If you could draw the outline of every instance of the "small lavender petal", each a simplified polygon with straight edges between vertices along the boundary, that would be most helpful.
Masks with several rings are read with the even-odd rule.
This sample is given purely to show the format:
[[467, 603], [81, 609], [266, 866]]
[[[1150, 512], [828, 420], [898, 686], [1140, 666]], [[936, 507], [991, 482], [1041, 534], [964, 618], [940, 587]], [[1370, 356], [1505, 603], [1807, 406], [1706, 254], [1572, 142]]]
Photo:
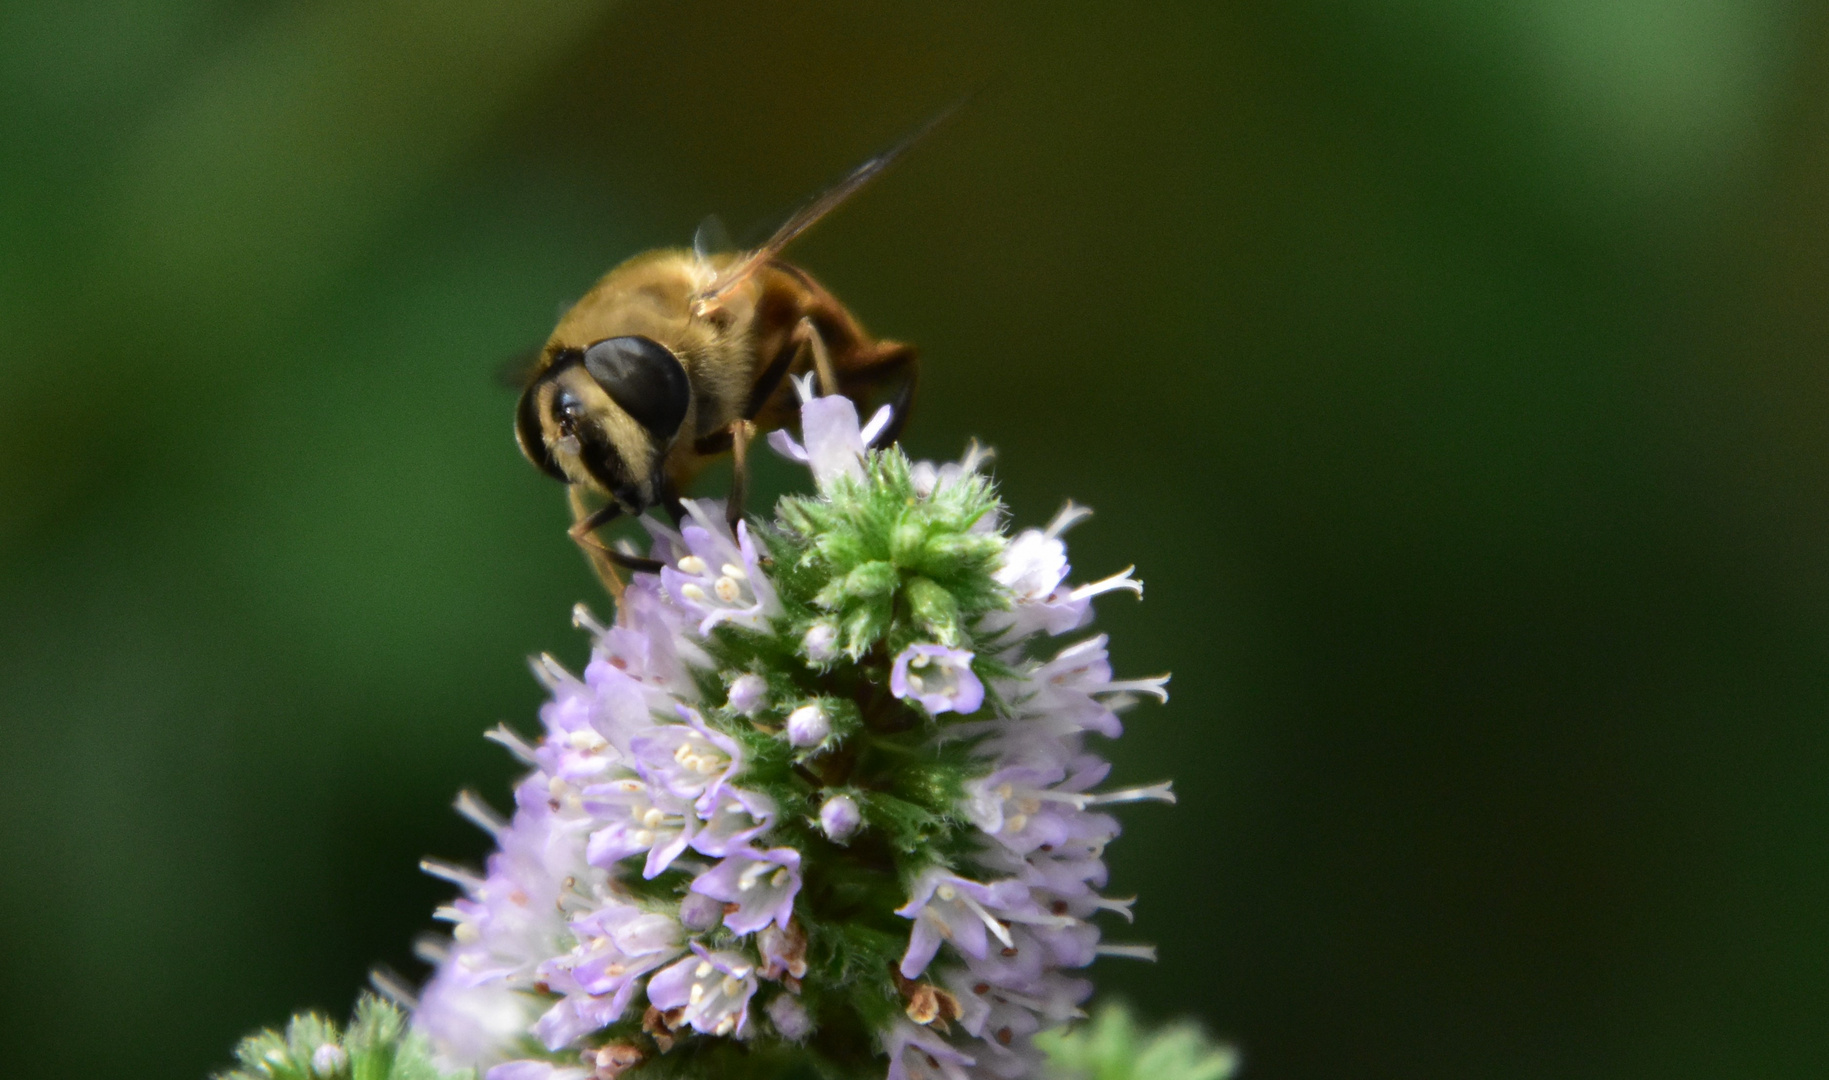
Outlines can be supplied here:
[[931, 715], [952, 711], [967, 714], [977, 711], [983, 702], [985, 691], [983, 684], [971, 668], [974, 653], [937, 644], [915, 644], [904, 649], [893, 661], [890, 684], [893, 696], [904, 699], [913, 698]]
[[726, 928], [737, 934], [752, 933], [772, 923], [785, 928], [792, 916], [794, 900], [800, 888], [800, 853], [793, 848], [781, 847], [765, 851], [741, 850], [734, 852], [695, 879], [690, 886], [692, 891], [738, 906], [724, 915]]

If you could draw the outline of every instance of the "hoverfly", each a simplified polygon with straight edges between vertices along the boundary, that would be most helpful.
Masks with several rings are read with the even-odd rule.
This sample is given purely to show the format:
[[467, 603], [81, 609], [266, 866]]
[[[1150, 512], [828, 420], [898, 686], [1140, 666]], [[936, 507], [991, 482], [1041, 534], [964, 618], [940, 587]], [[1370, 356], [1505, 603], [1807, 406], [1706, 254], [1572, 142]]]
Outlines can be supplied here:
[[855, 193], [954, 110], [955, 104], [794, 212], [759, 248], [745, 252], [715, 251], [702, 239], [692, 248], [666, 248], [639, 254], [611, 270], [562, 316], [531, 368], [516, 410], [516, 441], [530, 461], [567, 486], [574, 522], [569, 531], [615, 596], [623, 586], [615, 568], [654, 570], [657, 564], [607, 547], [595, 532], [617, 518], [661, 506], [678, 519], [683, 488], [707, 463], [728, 452], [733, 455], [734, 475], [726, 512], [733, 530], [742, 516], [748, 445], [757, 432], [781, 426], [797, 413], [789, 377], [815, 373], [823, 393], [846, 395], [859, 403], [892, 386], [892, 419], [876, 440], [878, 447], [894, 441], [907, 419], [916, 384], [918, 355], [910, 345], [876, 338], [810, 274], [780, 257], [789, 243]]

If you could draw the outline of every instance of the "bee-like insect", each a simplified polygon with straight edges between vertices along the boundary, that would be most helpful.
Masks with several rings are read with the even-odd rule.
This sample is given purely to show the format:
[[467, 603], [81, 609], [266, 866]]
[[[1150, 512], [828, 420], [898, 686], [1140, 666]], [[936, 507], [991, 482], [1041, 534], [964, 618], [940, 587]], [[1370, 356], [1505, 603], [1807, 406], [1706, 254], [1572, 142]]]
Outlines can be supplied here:
[[705, 246], [644, 252], [614, 268], [560, 319], [529, 374], [516, 411], [516, 439], [528, 459], [567, 486], [575, 523], [570, 530], [614, 595], [623, 584], [614, 567], [654, 570], [653, 563], [610, 549], [594, 533], [613, 519], [662, 505], [678, 519], [680, 495], [691, 478], [713, 458], [732, 452], [735, 468], [727, 511], [733, 530], [742, 513], [747, 445], [756, 432], [786, 424], [796, 412], [790, 377], [816, 372], [823, 393], [841, 393], [859, 402], [892, 388], [892, 419], [876, 440], [879, 446], [893, 442], [906, 420], [916, 384], [917, 358], [912, 346], [872, 338], [843, 305], [806, 272], [779, 257], [788, 243], [848, 198], [944, 117], [943, 113], [888, 151], [867, 161], [789, 218], [762, 247], [747, 252], [709, 251]]

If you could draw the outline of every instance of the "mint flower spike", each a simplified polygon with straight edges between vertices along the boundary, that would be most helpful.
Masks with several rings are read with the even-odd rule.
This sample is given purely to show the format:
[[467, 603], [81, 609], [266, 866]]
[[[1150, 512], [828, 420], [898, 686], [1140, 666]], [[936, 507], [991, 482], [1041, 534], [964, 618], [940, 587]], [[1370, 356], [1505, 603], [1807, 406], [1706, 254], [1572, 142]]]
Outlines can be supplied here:
[[462, 894], [435, 914], [452, 926], [413, 1016], [441, 1068], [480, 1070], [488, 1080], [610, 1080], [624, 1072], [737, 1077], [747, 1068], [807, 1067], [822, 1075], [892, 1080], [1018, 1080], [1044, 1068], [1032, 1036], [1080, 1018], [1093, 985], [1076, 973], [1101, 957], [1154, 958], [1153, 945], [1104, 943], [1101, 923], [1131, 918], [1131, 899], [1105, 895], [1104, 847], [1119, 835], [1115, 804], [1175, 800], [1168, 783], [1109, 790], [1095, 740], [1121, 735], [1120, 713], [1146, 695], [1167, 700], [1166, 677], [1114, 680], [1103, 635], [1055, 640], [1088, 625], [1097, 595], [1143, 589], [1128, 571], [1074, 587], [1062, 534], [1087, 512], [1071, 504], [1046, 527], [1011, 534], [979, 448], [952, 464], [911, 463], [898, 448], [870, 449], [887, 415], [862, 423], [849, 399], [816, 396], [803, 381], [800, 438], [776, 431], [769, 442], [812, 472], [816, 494], [783, 498], [772, 521], [729, 525], [715, 502], [689, 502], [679, 531], [648, 522], [658, 574], [634, 574], [611, 626], [578, 612], [594, 643], [581, 676], [542, 656], [533, 668], [550, 693], [536, 741], [501, 728], [490, 734], [529, 767], [506, 819], [467, 794], [458, 808], [497, 844], [481, 872], [427, 861]]

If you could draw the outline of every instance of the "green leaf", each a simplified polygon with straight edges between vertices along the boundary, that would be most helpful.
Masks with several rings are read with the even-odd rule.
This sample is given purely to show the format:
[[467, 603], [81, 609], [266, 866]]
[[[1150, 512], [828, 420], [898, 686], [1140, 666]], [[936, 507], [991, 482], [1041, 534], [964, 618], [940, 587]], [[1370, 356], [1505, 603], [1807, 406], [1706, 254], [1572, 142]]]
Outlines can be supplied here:
[[1226, 1080], [1236, 1072], [1240, 1060], [1236, 1048], [1215, 1042], [1196, 1025], [1185, 1021], [1148, 1031], [1140, 1029], [1125, 1006], [1113, 1004], [1103, 1007], [1093, 1021], [1070, 1030], [1037, 1034], [1035, 1042], [1047, 1056], [1046, 1074], [1054, 1080]]

